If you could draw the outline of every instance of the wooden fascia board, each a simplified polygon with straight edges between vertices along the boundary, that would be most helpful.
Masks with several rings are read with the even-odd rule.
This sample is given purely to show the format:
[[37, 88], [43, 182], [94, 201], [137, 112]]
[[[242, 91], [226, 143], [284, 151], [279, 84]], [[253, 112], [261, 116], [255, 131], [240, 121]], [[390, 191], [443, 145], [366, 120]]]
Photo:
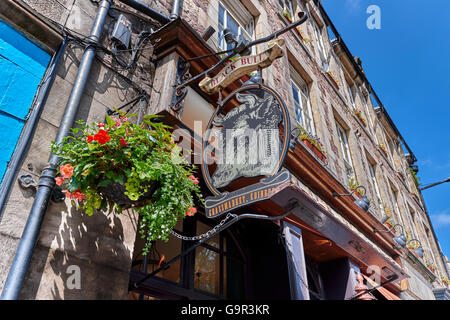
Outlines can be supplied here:
[[395, 258], [399, 258], [400, 252], [393, 248], [393, 237], [391, 233], [374, 233], [372, 228], [381, 229], [386, 229], [378, 220], [369, 213], [365, 212], [354, 203], [355, 198], [351, 196], [347, 196], [334, 198], [332, 195], [334, 191], [341, 194], [348, 193], [348, 190], [311, 155], [298, 142], [294, 152], [289, 151], [285, 163], [292, 173], [298, 177], [302, 182], [306, 184], [345, 217], [363, 232], [370, 239], [379, 245]]

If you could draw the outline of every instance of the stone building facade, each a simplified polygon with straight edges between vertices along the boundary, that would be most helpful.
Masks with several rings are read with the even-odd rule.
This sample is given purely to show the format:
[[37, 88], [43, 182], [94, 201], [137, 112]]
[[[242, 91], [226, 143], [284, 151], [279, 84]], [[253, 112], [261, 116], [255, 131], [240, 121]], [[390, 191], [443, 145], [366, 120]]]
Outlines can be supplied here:
[[[204, 95], [197, 94], [191, 90], [184, 104], [184, 112], [174, 112], [171, 108], [180, 60], [190, 58], [193, 52], [221, 51], [227, 48], [220, 30], [227, 27], [250, 40], [265, 37], [296, 20], [298, 12], [305, 12], [309, 18], [301, 26], [280, 36], [285, 41], [283, 57], [275, 61], [271, 67], [261, 70], [266, 85], [276, 89], [288, 106], [293, 128], [299, 125], [322, 143], [327, 158], [324, 162], [307, 149], [301, 140], [289, 154], [285, 165], [296, 178], [296, 183], [314, 199], [335, 214], [335, 219], [362, 239], [367, 239], [378, 253], [394, 266], [399, 266], [409, 277], [387, 286], [390, 292], [401, 299], [436, 299], [434, 292], [445, 290], [441, 277], [448, 278], [447, 268], [413, 172], [415, 157], [388, 114], [364, 73], [361, 60], [353, 57], [319, 1], [313, 0], [222, 0], [218, 1], [184, 0], [180, 8], [179, 17], [165, 25], [116, 0], [104, 28], [101, 44], [110, 49], [111, 41], [107, 35], [118, 14], [123, 14], [133, 23], [132, 44], [140, 30], [151, 29], [160, 41], [153, 47], [142, 50], [133, 68], [124, 71], [111, 54], [99, 47], [76, 118], [88, 121], [103, 121], [107, 111], [132, 101], [144, 91], [149, 95], [148, 104], [144, 108], [146, 113], [167, 113], [189, 128], [191, 120], [204, 117], [191, 109], [192, 101], [206, 100], [205, 105], [211, 104]], [[137, 245], [136, 229], [138, 218], [134, 212], [113, 216], [100, 213], [88, 218], [66, 202], [50, 202], [20, 297], [24, 299], [123, 299], [130, 296], [128, 287]], [[50, 154], [50, 143], [56, 137], [84, 50], [80, 43], [73, 41], [68, 45], [58, 66], [55, 79], [31, 142], [2, 210], [0, 226], [0, 288], [4, 285], [34, 200], [35, 190], [22, 186], [17, 178], [28, 176], [37, 182]], [[66, 31], [79, 38], [88, 36], [101, 1], [73, 0], [14, 0], [0, 3], [0, 18], [51, 56], [56, 50]], [[323, 187], [325, 178], [329, 185], [339, 186], [338, 193], [349, 192], [356, 186], [364, 186], [371, 205], [368, 212], [358, 211], [353, 202], [358, 199], [354, 194], [350, 200], [335, 198]], [[408, 240], [418, 239], [424, 251], [423, 259], [408, 249], [392, 248], [394, 237], [403, 230]], [[140, 0], [166, 17], [171, 15], [173, 0]], [[72, 272], [70, 266], [77, 266], [81, 272], [81, 289], [69, 289], [68, 285]], [[177, 296], [192, 294], [189, 298], [205, 298], [186, 287], [203, 288], [184, 279], [187, 284], [176, 292]], [[391, 228], [380, 222], [386, 214], [392, 223], [403, 226], [391, 232], [375, 233], [369, 230]], [[192, 66], [193, 74], [211, 66], [215, 60], [211, 59]], [[182, 41], [185, 34], [198, 40], [193, 49]], [[172, 297], [154, 282], [156, 297]], [[201, 38], [210, 25], [217, 31], [206, 41]], [[303, 173], [302, 165], [318, 169], [315, 176]], [[355, 254], [349, 263], [362, 272], [364, 263], [359, 264]], [[264, 51], [266, 43], [254, 47], [254, 53]], [[308, 164], [301, 164], [301, 154], [310, 159]]]

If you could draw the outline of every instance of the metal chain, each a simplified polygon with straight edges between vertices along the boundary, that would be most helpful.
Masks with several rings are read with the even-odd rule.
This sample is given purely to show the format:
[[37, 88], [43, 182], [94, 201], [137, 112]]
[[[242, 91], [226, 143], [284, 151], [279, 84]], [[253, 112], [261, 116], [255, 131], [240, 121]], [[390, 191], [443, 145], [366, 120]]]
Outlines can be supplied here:
[[200, 240], [207, 237], [219, 232], [219, 229], [231, 218], [236, 218], [237, 216], [236, 214], [228, 213], [226, 217], [217, 225], [213, 228], [205, 233], [200, 235], [190, 237], [179, 234], [173, 230], [171, 230], [171, 234], [178, 238], [182, 240], [189, 241], [195, 241]]

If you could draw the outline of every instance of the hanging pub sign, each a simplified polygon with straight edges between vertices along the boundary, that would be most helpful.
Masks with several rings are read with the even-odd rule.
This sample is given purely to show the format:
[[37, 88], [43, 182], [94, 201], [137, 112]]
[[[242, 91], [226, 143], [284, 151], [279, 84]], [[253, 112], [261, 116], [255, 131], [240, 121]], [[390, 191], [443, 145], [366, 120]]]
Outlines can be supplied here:
[[220, 88], [225, 88], [229, 85], [243, 76], [253, 71], [270, 66], [274, 60], [283, 56], [283, 52], [281, 47], [284, 43], [284, 39], [276, 39], [268, 42], [268, 49], [258, 54], [240, 57], [237, 58], [222, 69], [220, 71], [215, 77], [211, 78], [207, 76], [199, 83], [199, 87], [205, 92], [209, 94], [217, 93]]
[[283, 185], [290, 181], [290, 173], [286, 170], [280, 171], [287, 153], [290, 139], [290, 123], [288, 111], [283, 101], [277, 92], [270, 88], [261, 84], [254, 84], [241, 87], [229, 95], [218, 107], [209, 122], [203, 145], [202, 174], [208, 187], [215, 196], [205, 199], [206, 217], [214, 218], [227, 212], [246, 205], [268, 199]]

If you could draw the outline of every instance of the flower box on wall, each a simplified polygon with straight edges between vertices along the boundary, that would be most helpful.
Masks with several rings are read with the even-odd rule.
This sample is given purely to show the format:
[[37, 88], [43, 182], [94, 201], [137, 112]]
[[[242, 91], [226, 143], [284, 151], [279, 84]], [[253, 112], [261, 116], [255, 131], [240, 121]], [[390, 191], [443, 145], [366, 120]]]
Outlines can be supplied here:
[[360, 110], [356, 110], [354, 113], [355, 115], [364, 127], [367, 127], [366, 119], [362, 116], [362, 114]]
[[337, 89], [339, 89], [339, 82], [336, 78], [332, 73], [331, 71], [328, 71], [326, 72], [327, 76]]
[[388, 156], [387, 150], [384, 144], [378, 144], [378, 146], [379, 148], [386, 157]]
[[303, 138], [302, 141], [310, 150], [312, 150], [315, 155], [324, 163], [326, 163], [326, 157], [322, 151], [320, 150], [312, 143], [307, 139], [305, 138]]

